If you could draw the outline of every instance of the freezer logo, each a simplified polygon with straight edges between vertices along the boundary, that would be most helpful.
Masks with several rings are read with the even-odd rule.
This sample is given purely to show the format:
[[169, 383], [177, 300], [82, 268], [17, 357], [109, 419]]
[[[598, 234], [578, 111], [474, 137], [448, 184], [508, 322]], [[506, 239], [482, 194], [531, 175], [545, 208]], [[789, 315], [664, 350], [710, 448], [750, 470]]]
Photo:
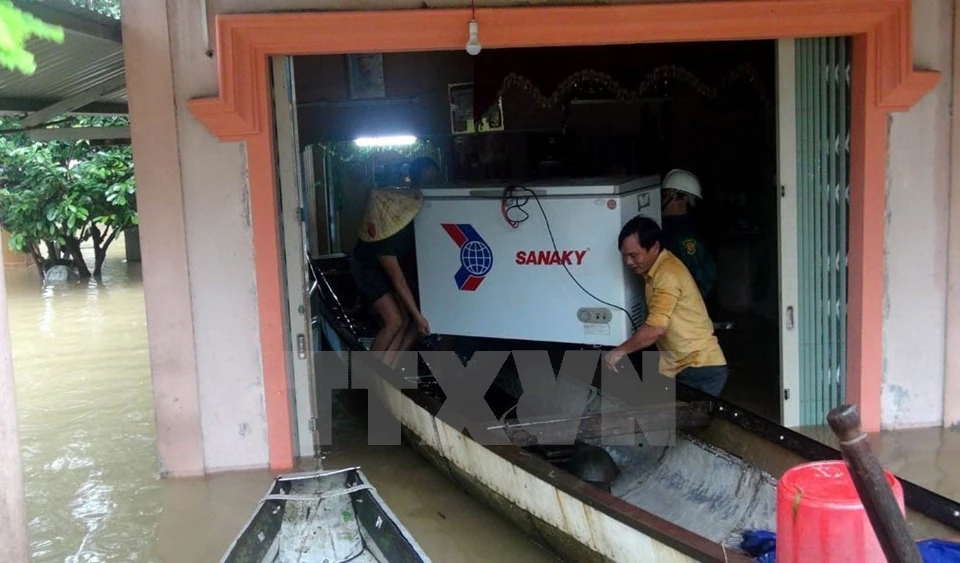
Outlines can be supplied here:
[[582, 265], [587, 250], [569, 250], [559, 251], [555, 250], [539, 251], [519, 251], [516, 255], [516, 263], [519, 265], [551, 265], [578, 266]]
[[443, 228], [460, 249], [460, 268], [455, 275], [455, 280], [459, 289], [463, 291], [473, 291], [477, 289], [491, 269], [493, 262], [492, 250], [486, 242], [470, 224], [442, 224]]

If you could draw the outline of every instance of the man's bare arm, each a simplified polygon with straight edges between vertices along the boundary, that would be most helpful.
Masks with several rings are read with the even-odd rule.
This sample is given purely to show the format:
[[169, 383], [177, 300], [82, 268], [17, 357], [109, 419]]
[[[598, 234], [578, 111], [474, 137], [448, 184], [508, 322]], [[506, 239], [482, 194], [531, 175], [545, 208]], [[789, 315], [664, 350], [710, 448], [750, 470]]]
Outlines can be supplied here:
[[635, 332], [633, 336], [618, 347], [617, 349], [627, 354], [631, 354], [635, 352], [649, 347], [656, 343], [666, 332], [666, 327], [656, 327], [644, 324]]

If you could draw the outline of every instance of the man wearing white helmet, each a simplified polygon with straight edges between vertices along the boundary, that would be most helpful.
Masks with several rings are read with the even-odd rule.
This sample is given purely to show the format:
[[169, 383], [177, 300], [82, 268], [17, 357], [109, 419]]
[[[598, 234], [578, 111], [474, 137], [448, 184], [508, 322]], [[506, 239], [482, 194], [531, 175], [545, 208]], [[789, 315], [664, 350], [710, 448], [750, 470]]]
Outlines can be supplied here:
[[682, 260], [694, 279], [704, 300], [709, 300], [715, 288], [717, 275], [716, 266], [708, 250], [697, 238], [689, 212], [702, 198], [701, 188], [698, 178], [687, 170], [673, 169], [665, 176], [662, 185], [662, 217], [665, 242], [665, 247]]

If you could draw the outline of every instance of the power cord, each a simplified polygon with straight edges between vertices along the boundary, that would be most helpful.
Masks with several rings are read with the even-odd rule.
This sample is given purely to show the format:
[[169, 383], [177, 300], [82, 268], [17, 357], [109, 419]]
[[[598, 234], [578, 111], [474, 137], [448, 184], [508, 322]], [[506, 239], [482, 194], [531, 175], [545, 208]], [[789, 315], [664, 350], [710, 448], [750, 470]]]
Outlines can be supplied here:
[[[523, 208], [529, 201], [528, 197], [519, 198], [513, 195], [514, 191], [518, 189], [517, 187], [512, 185], [505, 188], [503, 197], [501, 201], [501, 212], [506, 222], [514, 229], [518, 228], [520, 224], [528, 219], [529, 215]], [[510, 217], [510, 209], [515, 209], [523, 214], [523, 218], [518, 220]], [[507, 204], [512, 198], [513, 204]]]
[[[535, 200], [542, 214], [554, 250], [559, 253], [558, 247], [550, 225], [548, 217], [536, 192], [523, 186], [514, 186], [510, 185], [504, 191], [504, 196], [502, 202], [502, 210], [504, 217], [513, 228], [517, 228], [519, 224], [528, 219], [529, 215], [523, 208], [529, 200], [529, 196], [522, 198], [522, 202], [512, 194], [518, 190], [529, 192]], [[639, 329], [636, 319], [623, 307], [604, 301], [586, 289], [574, 276], [565, 263], [561, 263], [564, 269], [577, 286], [587, 295], [601, 303], [624, 312], [631, 323], [635, 331]], [[517, 209], [524, 214], [524, 218], [518, 221], [511, 219], [508, 214], [510, 209]], [[507, 205], [507, 201], [512, 198], [515, 202], [511, 205]]]

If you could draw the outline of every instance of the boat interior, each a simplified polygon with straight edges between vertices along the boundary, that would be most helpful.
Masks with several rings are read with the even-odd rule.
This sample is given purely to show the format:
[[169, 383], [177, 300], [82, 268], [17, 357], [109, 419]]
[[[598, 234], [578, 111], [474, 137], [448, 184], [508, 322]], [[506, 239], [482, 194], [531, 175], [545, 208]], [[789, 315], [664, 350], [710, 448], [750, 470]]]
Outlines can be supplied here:
[[402, 526], [366, 479], [360, 469], [355, 467], [330, 471], [320, 471], [288, 475], [276, 479], [261, 501], [259, 508], [228, 550], [223, 563], [245, 562], [268, 563], [295, 561], [306, 563], [328, 563], [332, 561], [349, 561], [357, 563], [419, 563], [428, 560], [416, 542]]
[[[648, 408], [640, 413], [624, 402], [623, 411], [655, 431], [618, 438], [592, 420], [603, 402], [605, 414], [610, 408], [612, 398], [604, 395], [598, 376], [593, 383], [591, 397], [580, 421], [577, 442], [570, 446], [540, 446], [530, 436], [544, 429], [517, 426], [514, 409], [522, 390], [513, 361], [508, 359], [484, 398], [517, 447], [535, 460], [525, 466], [545, 474], [559, 469], [597, 488], [591, 496], [595, 506], [623, 502], [679, 527], [692, 535], [722, 546], [726, 553], [736, 553], [745, 530], [776, 530], [776, 487], [778, 478], [791, 466], [810, 461], [842, 458], [839, 451], [746, 410], [676, 383], [676, 403], [668, 405], [670, 420]], [[314, 324], [318, 350], [364, 351], [377, 330], [369, 314], [354, 305], [357, 301], [346, 255], [334, 255], [312, 261]], [[902, 479], [909, 527], [915, 539], [957, 537], [960, 504]], [[420, 350], [453, 350], [465, 363], [476, 350], [531, 350], [522, 343], [483, 341], [464, 342], [446, 338], [433, 338], [422, 344]], [[419, 388], [402, 390], [421, 404], [438, 404], [444, 396], [421, 357], [418, 376]], [[604, 451], [599, 456], [616, 467], [597, 472], [598, 463], [577, 466], [582, 455], [597, 455], [597, 449]], [[675, 429], [669, 442], [655, 441], [657, 422], [667, 422], [663, 429]], [[548, 347], [556, 372], [564, 346]]]

